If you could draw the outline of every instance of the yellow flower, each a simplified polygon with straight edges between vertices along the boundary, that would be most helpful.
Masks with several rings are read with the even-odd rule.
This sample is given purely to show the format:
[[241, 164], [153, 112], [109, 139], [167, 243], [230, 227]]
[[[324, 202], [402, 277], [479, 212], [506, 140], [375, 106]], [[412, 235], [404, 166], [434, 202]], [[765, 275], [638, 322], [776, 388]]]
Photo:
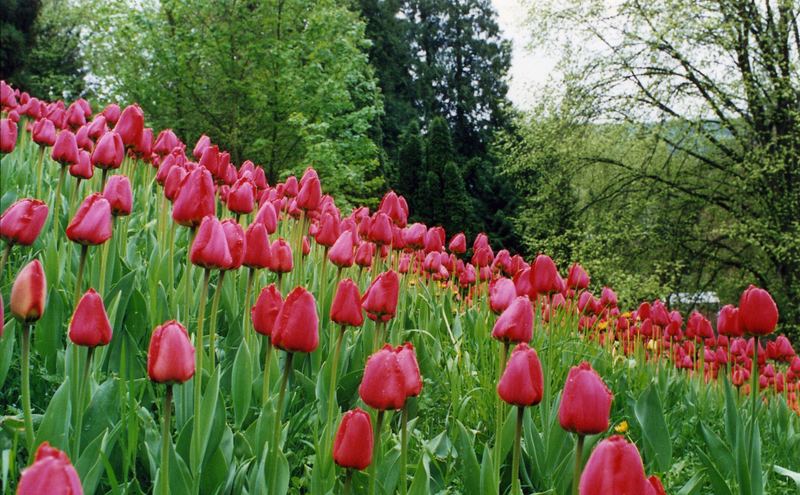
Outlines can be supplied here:
[[627, 432], [629, 428], [628, 421], [624, 420], [618, 424], [614, 427], [615, 432], [621, 434], [623, 434]]
[[608, 326], [608, 321], [604, 321], [606, 320], [599, 322], [598, 325], [597, 324], [599, 330], [605, 330]]
[[629, 311], [623, 312], [620, 316], [627, 319], [631, 317], [632, 313]]

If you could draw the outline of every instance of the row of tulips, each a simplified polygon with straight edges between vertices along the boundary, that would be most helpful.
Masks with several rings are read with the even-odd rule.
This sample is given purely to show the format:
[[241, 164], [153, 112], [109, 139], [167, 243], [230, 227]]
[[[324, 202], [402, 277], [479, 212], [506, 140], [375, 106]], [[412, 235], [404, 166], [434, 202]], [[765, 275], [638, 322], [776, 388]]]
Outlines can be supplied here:
[[[497, 375], [496, 428], [492, 450], [494, 478], [501, 485], [504, 403], [518, 408], [511, 469], [512, 493], [521, 493], [519, 470], [523, 419], [527, 408], [541, 402], [545, 393], [543, 364], [530, 344], [537, 323], [546, 331], [555, 320], [603, 346], [631, 355], [641, 352], [657, 366], [663, 360], [711, 379], [730, 362], [730, 375], [737, 386], [750, 377], [755, 391], [759, 374], [767, 383], [759, 388], [783, 393], [795, 409], [799, 360], [785, 337], [767, 343], [768, 352], [760, 351], [759, 338], [774, 332], [778, 310], [767, 292], [751, 286], [743, 295], [739, 308], [724, 308], [717, 324], [717, 336], [704, 316], [692, 314], [684, 332], [681, 315], [658, 301], [621, 313], [613, 290], [604, 287], [598, 299], [589, 292], [590, 276], [576, 263], [563, 278], [551, 258], [541, 254], [531, 263], [502, 249], [495, 254], [485, 234], [476, 236], [467, 259], [467, 238], [459, 232], [448, 241], [442, 228], [409, 223], [406, 200], [390, 191], [373, 214], [361, 206], [344, 218], [312, 167], [299, 180], [292, 176], [272, 188], [261, 169], [248, 161], [238, 167], [204, 135], [187, 157], [185, 144], [168, 128], [155, 137], [138, 105], [121, 108], [113, 104], [94, 115], [87, 101], [45, 103], [0, 83], [2, 153], [32, 146], [39, 150], [34, 197], [11, 204], [0, 220], [0, 235], [7, 245], [0, 266], [0, 280], [13, 246], [32, 246], [49, 218], [56, 251], [66, 252], [59, 225], [67, 170], [76, 184], [67, 208], [66, 238], [79, 246], [73, 315], [69, 324], [65, 375], [76, 410], [69, 451], [74, 459], [80, 455], [83, 414], [91, 391], [92, 358], [96, 348], [112, 342], [112, 328], [105, 308], [108, 244], [116, 232], [125, 243], [129, 233], [120, 219], [135, 213], [148, 218], [156, 201], [154, 236], [169, 265], [165, 294], [173, 319], [156, 327], [150, 338], [146, 369], [151, 382], [164, 384], [160, 470], [153, 484], [162, 493], [170, 493], [176, 446], [170, 419], [173, 406], [192, 412], [188, 456], [192, 492], [199, 493], [208, 462], [209, 430], [214, 419], [224, 350], [217, 345], [219, 304], [226, 278], [246, 278], [244, 303], [233, 316], [242, 326], [233, 366], [251, 377], [261, 368], [263, 398], [257, 415], [235, 412], [235, 425], [258, 450], [264, 450], [266, 493], [281, 493], [285, 457], [281, 447], [287, 387], [298, 360], [317, 363], [316, 375], [323, 376], [319, 355], [321, 321], [339, 328], [322, 339], [329, 355], [324, 365], [328, 394], [315, 466], [331, 462], [341, 466], [343, 491], [355, 484], [374, 493], [379, 489], [376, 468], [384, 424], [391, 411], [400, 411], [400, 492], [407, 493], [409, 403], [421, 394], [424, 385], [413, 344], [402, 340], [403, 329], [389, 323], [404, 312], [399, 294], [418, 284], [434, 289], [440, 299], [453, 298], [460, 314], [490, 311], [498, 315], [491, 335], [500, 342]], [[657, 476], [647, 478], [638, 448], [619, 435], [600, 442], [582, 470], [584, 436], [607, 432], [613, 395], [587, 362], [570, 370], [557, 414], [562, 428], [575, 434], [574, 493], [665, 493]], [[17, 272], [9, 307], [22, 326], [21, 383], [28, 464], [36, 451], [29, 390], [30, 330], [46, 311], [47, 289], [42, 264], [36, 259]], [[371, 412], [356, 407], [339, 417], [338, 372], [348, 327], [363, 327], [365, 313], [375, 326], [374, 334], [358, 333], [358, 343], [369, 350], [357, 394]], [[43, 443], [19, 482], [18, 493], [55, 493], [80, 483], [65, 454]], [[43, 195], [43, 158], [48, 148], [60, 172], [50, 211]], [[84, 269], [90, 245], [101, 246], [97, 288], [83, 292]], [[186, 228], [186, 262], [174, 276], [178, 227]], [[99, 191], [90, 193], [72, 214], [80, 186], [95, 188], [94, 167], [102, 170]], [[283, 360], [276, 399], [270, 374], [280, 353]], [[273, 283], [264, 286], [251, 306], [254, 285], [265, 278], [265, 269]], [[210, 317], [205, 314], [213, 273], [217, 275]], [[765, 361], [765, 357], [789, 365], [784, 373]], [[153, 197], [133, 200], [134, 185]], [[191, 395], [172, 388], [191, 380]], [[741, 335], [755, 335], [750, 354]], [[366, 484], [353, 473], [369, 468]], [[329, 265], [336, 268], [335, 277], [325, 276]], [[321, 477], [332, 480], [330, 468]]]

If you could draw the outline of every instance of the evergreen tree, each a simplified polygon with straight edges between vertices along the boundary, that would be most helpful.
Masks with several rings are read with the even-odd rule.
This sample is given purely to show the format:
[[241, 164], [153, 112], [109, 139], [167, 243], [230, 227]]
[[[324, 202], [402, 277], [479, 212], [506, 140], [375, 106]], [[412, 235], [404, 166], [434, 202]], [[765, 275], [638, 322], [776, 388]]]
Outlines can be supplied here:
[[412, 215], [425, 206], [417, 203], [417, 190], [422, 177], [424, 179], [423, 160], [423, 145], [419, 125], [414, 120], [406, 129], [401, 138], [396, 167], [396, 177], [395, 188], [398, 193], [406, 197]]
[[445, 165], [442, 180], [442, 202], [441, 223], [449, 236], [464, 230], [470, 237], [478, 233], [473, 231], [474, 225], [470, 198], [467, 192], [460, 168], [455, 162], [450, 161]]
[[444, 168], [447, 163], [455, 159], [452, 140], [449, 127], [447, 121], [441, 117], [436, 117], [431, 121], [426, 138], [425, 163], [426, 170], [434, 172], [441, 178], [444, 172]]

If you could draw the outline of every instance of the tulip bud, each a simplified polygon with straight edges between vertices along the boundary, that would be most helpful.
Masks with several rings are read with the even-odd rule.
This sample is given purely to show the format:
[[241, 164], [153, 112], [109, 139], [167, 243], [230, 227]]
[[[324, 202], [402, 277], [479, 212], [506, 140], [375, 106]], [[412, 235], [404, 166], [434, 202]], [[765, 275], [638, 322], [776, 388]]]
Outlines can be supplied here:
[[109, 202], [113, 216], [125, 216], [130, 215], [132, 208], [132, 193], [130, 181], [126, 175], [114, 175], [109, 177], [103, 192], [103, 197], [107, 199]]
[[[304, 210], [316, 210], [320, 204], [321, 198], [321, 186], [319, 178], [316, 175], [316, 171], [313, 174], [309, 175], [307, 180], [302, 181], [301, 186], [296, 198], [298, 207]], [[313, 169], [307, 169], [313, 172]]]
[[69, 338], [76, 345], [92, 347], [108, 344], [112, 337], [112, 331], [103, 301], [99, 294], [90, 288], [81, 298], [71, 318], [69, 326]]
[[252, 182], [246, 178], [242, 178], [237, 180], [231, 188], [227, 198], [226, 205], [231, 212], [239, 214], [248, 214], [252, 212], [254, 208], [255, 188]]
[[147, 366], [149, 376], [152, 381], [160, 383], [182, 383], [188, 381], [195, 374], [195, 350], [184, 327], [175, 320], [170, 320], [155, 329], [151, 337], [148, 353]]
[[31, 322], [40, 319], [43, 314], [47, 297], [47, 284], [45, 274], [41, 264], [37, 258], [24, 267], [18, 274], [13, 284], [10, 299], [10, 308], [13, 315], [18, 319], [24, 322]]
[[288, 352], [312, 352], [317, 348], [319, 341], [318, 325], [319, 326], [315, 297], [302, 286], [298, 286], [288, 295], [279, 312], [271, 336], [273, 345]]
[[112, 236], [112, 215], [110, 203], [99, 193], [93, 193], [86, 198], [80, 206], [75, 215], [66, 229], [67, 237], [72, 241], [84, 245], [98, 245], [107, 241]]
[[355, 260], [356, 264], [362, 268], [367, 269], [371, 267], [374, 256], [375, 250], [375, 245], [370, 242], [362, 242], [358, 247], [355, 254]]
[[542, 400], [544, 387], [542, 367], [535, 349], [529, 347], [526, 343], [522, 342], [515, 347], [497, 386], [497, 391], [502, 400], [512, 405], [523, 406], [530, 406], [538, 404]]
[[652, 487], [645, 475], [641, 458], [638, 450], [634, 444], [630, 443], [622, 436], [615, 435], [602, 441], [593, 451], [582, 473], [579, 486], [581, 495], [636, 494], [649, 494]]
[[215, 216], [209, 215], [204, 218], [201, 223], [191, 247], [190, 255], [190, 259], [193, 264], [210, 269], [227, 269], [233, 262], [223, 226]]
[[244, 260], [246, 248], [244, 231], [240, 225], [233, 219], [227, 219], [222, 221], [222, 225], [229, 251], [231, 255], [231, 264], [224, 269], [228, 270], [234, 270], [240, 268]]
[[34, 123], [32, 131], [32, 137], [33, 141], [41, 146], [53, 146], [56, 141], [56, 131], [54, 123], [50, 120], [46, 118], [38, 120]]
[[395, 316], [397, 307], [399, 292], [399, 280], [397, 275], [392, 269], [380, 274], [373, 281], [365, 293], [362, 299], [362, 306], [367, 313], [369, 318], [375, 321], [387, 322]]
[[275, 233], [277, 229], [277, 214], [275, 208], [271, 202], [266, 201], [260, 208], [256, 216], [254, 223], [259, 223], [263, 224], [269, 234]]
[[122, 112], [113, 130], [119, 134], [122, 139], [123, 143], [126, 147], [133, 147], [139, 144], [144, 128], [144, 115], [141, 109], [138, 105], [134, 104], [126, 107]]
[[268, 268], [270, 263], [271, 253], [267, 230], [262, 223], [254, 223], [250, 225], [245, 233], [245, 243], [244, 258], [242, 264], [247, 267], [257, 269]]
[[502, 277], [491, 282], [489, 290], [489, 298], [490, 308], [494, 313], [499, 314], [506, 310], [512, 303], [516, 296], [516, 289], [512, 280]]
[[317, 243], [323, 246], [329, 247], [333, 246], [340, 236], [340, 230], [339, 221], [337, 217], [330, 213], [324, 213], [320, 218], [319, 225], [319, 229], [315, 236], [314, 236]]
[[82, 495], [83, 491], [78, 474], [65, 453], [53, 447], [47, 442], [43, 442], [37, 449], [34, 462], [22, 471], [17, 490], [17, 495]]
[[408, 342], [396, 348], [397, 359], [403, 375], [405, 386], [405, 392], [407, 397], [415, 397], [420, 394], [423, 384], [413, 344]]
[[393, 348], [388, 344], [368, 358], [361, 383], [359, 387], [359, 394], [364, 403], [377, 410], [401, 409], [405, 403], [407, 397], [405, 380], [402, 369]]
[[497, 320], [493, 328], [492, 337], [499, 340], [513, 342], [528, 342], [531, 340], [533, 327], [533, 311], [531, 303], [527, 296], [517, 296]]
[[614, 308], [617, 306], [618, 302], [616, 293], [609, 287], [603, 287], [601, 293], [600, 304], [602, 308]]
[[207, 135], [203, 134], [197, 141], [192, 153], [196, 161], [201, 159], [206, 148], [211, 147], [211, 140]]
[[743, 293], [740, 299], [739, 306], [739, 320], [744, 330], [748, 333], [760, 336], [767, 335], [773, 332], [777, 324], [779, 315], [777, 307], [770, 293], [751, 284]]
[[361, 296], [359, 292], [358, 287], [350, 278], [341, 281], [338, 286], [337, 290], [330, 309], [330, 320], [340, 325], [348, 325], [356, 327], [361, 326], [364, 320], [361, 305]]
[[584, 435], [598, 434], [607, 430], [609, 425], [609, 416], [613, 395], [601, 378], [588, 362], [584, 362], [579, 365], [570, 369], [563, 391], [559, 408], [559, 421], [562, 428], [568, 431]]
[[75, 136], [70, 130], [62, 130], [58, 135], [51, 151], [51, 158], [64, 166], [77, 163], [78, 159], [78, 148]]
[[177, 193], [173, 206], [172, 217], [178, 224], [189, 227], [197, 227], [207, 215], [215, 216], [216, 208], [216, 203], [213, 179], [210, 172], [202, 167], [197, 167], [184, 178]]
[[341, 467], [362, 470], [368, 467], [372, 461], [373, 451], [373, 431], [370, 416], [363, 410], [358, 407], [353, 410], [346, 412], [343, 416], [334, 440], [333, 455], [335, 463]]
[[112, 126], [116, 124], [120, 117], [121, 111], [120, 107], [117, 104], [113, 103], [105, 107], [105, 108], [102, 112], [108, 123]]
[[424, 245], [427, 231], [425, 225], [417, 222], [406, 227], [403, 232], [403, 238], [408, 247], [414, 249], [421, 249]]
[[267, 336], [271, 336], [274, 325], [283, 303], [282, 297], [274, 283], [269, 286], [264, 288], [257, 299], [256, 303], [251, 309], [251, 317], [255, 331], [260, 334]]
[[292, 271], [293, 267], [293, 257], [291, 247], [284, 239], [280, 238], [273, 241], [270, 249], [271, 253], [270, 264], [269, 270], [275, 273], [287, 273]]
[[590, 281], [589, 276], [580, 264], [574, 263], [570, 268], [567, 280], [567, 287], [578, 290], [588, 288]]
[[29, 246], [36, 240], [47, 218], [48, 212], [48, 208], [45, 203], [37, 199], [26, 198], [17, 201], [7, 208], [0, 217], [0, 238], [10, 244]]
[[113, 131], [104, 134], [97, 143], [91, 155], [91, 161], [94, 166], [103, 169], [116, 169], [120, 167], [124, 158], [124, 145], [120, 135]]
[[158, 135], [153, 146], [152, 151], [162, 157], [169, 154], [177, 147], [183, 145], [171, 129], [163, 129]]
[[68, 170], [71, 176], [84, 180], [92, 179], [93, 175], [93, 166], [91, 162], [91, 156], [89, 152], [81, 149], [78, 156], [78, 162], [69, 166]]
[[451, 240], [449, 246], [449, 251], [455, 254], [464, 254], [466, 251], [466, 238], [464, 233], [457, 233]]
[[559, 287], [558, 279], [559, 275], [554, 262], [549, 256], [540, 253], [535, 260], [531, 272], [532, 283], [533, 291], [537, 294], [546, 294], [558, 291]]
[[0, 152], [5, 154], [13, 152], [15, 148], [18, 135], [18, 130], [17, 123], [9, 119], [0, 119]]

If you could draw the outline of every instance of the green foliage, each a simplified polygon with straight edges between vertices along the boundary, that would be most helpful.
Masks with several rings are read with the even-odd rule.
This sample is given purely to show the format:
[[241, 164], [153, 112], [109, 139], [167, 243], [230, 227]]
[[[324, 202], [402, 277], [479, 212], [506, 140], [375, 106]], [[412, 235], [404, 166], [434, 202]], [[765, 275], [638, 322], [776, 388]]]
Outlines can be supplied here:
[[193, 143], [203, 131], [230, 153], [235, 164], [247, 158], [264, 167], [271, 184], [291, 173], [302, 173], [306, 166], [314, 166], [326, 184], [326, 191], [340, 196], [342, 202], [374, 204], [384, 187], [380, 169], [379, 150], [368, 133], [382, 112], [379, 91], [365, 52], [364, 24], [347, 8], [334, 1], [289, 0], [282, 2], [219, 2], [206, 0], [149, 2], [132, 14], [126, 2], [107, 0], [96, 7], [90, 26], [89, 57], [93, 73], [100, 79], [96, 89], [101, 98], [140, 102], [156, 129], [171, 126], [188, 143]]

